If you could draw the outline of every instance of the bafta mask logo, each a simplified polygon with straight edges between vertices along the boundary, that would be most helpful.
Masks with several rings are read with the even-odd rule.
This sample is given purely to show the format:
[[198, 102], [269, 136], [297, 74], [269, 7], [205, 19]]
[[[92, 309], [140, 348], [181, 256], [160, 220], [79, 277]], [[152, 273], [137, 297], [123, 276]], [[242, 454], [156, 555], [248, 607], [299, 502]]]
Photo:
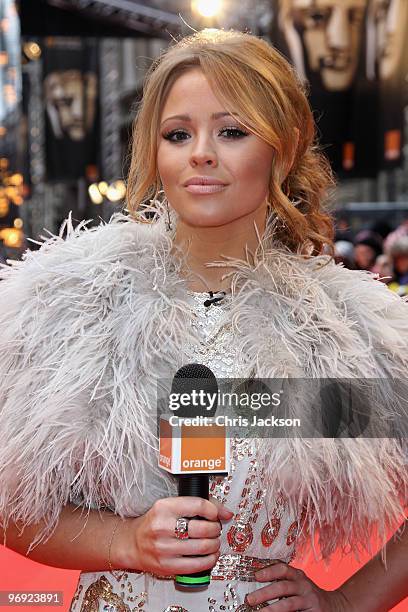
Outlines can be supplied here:
[[378, 75], [382, 81], [391, 79], [399, 74], [408, 31], [408, 2], [404, 0], [371, 0], [369, 6], [367, 25], [368, 40], [367, 45], [367, 78], [374, 78]]
[[95, 118], [97, 89], [97, 76], [90, 72], [84, 74], [77, 70], [67, 70], [49, 73], [44, 80], [44, 86], [46, 110], [52, 130], [56, 139], [68, 138], [74, 141], [82, 141], [93, 127]]
[[309, 78], [308, 72], [319, 73], [324, 88], [330, 91], [340, 91], [348, 89], [353, 83], [357, 66], [366, 0], [281, 0], [281, 8], [279, 18], [279, 26], [283, 33], [293, 62], [300, 76], [305, 80]]

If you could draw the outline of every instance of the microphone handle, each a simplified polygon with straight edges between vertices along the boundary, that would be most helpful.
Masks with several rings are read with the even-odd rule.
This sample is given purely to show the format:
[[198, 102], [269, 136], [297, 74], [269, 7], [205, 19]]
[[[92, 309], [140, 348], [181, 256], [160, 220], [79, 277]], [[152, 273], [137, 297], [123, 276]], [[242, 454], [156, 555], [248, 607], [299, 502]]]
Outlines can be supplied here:
[[198, 473], [196, 474], [185, 474], [179, 475], [178, 480], [178, 492], [179, 496], [194, 496], [201, 497], [207, 500], [209, 499], [209, 474]]
[[[195, 496], [209, 500], [209, 474], [185, 474], [179, 476], [178, 485], [178, 492], [179, 496]], [[211, 573], [211, 569], [207, 569], [200, 572], [190, 574], [176, 575], [175, 580], [176, 585], [191, 589], [202, 587], [207, 585], [210, 583]], [[200, 520], [207, 520], [206, 517], [197, 516], [191, 517], [186, 517]], [[206, 556], [204, 555], [195, 555], [198, 556]]]

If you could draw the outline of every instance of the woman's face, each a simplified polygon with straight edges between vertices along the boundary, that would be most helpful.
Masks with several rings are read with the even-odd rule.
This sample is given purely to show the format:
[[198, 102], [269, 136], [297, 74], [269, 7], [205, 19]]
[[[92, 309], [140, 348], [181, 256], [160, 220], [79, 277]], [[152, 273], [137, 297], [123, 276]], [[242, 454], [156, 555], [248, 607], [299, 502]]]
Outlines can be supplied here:
[[[180, 76], [172, 86], [164, 106], [159, 126], [157, 164], [164, 191], [170, 204], [186, 224], [200, 227], [223, 226], [252, 213], [265, 204], [268, 194], [273, 148], [257, 136], [241, 126], [235, 117], [228, 114], [211, 89], [201, 69], [195, 68]], [[186, 186], [186, 182], [194, 177], [207, 177], [221, 181], [222, 185], [202, 187], [198, 186]]]
[[369, 269], [374, 263], [376, 258], [376, 254], [375, 250], [368, 245], [362, 244], [357, 244], [354, 248], [354, 258], [355, 262], [360, 269]]

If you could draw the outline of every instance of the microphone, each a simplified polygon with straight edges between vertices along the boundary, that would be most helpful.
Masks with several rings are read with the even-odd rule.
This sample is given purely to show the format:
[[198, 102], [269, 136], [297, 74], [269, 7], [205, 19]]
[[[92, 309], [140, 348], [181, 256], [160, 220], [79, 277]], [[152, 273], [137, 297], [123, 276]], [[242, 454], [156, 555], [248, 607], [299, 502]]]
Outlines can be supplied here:
[[204, 301], [204, 306], [208, 307], [212, 304], [216, 304], [220, 301], [225, 297], [226, 293], [225, 291], [220, 291], [216, 292], [210, 291], [209, 290], [210, 298]]
[[[171, 389], [172, 403], [176, 396], [185, 399], [177, 409], [173, 408], [175, 414], [161, 416], [160, 421], [159, 466], [178, 477], [178, 496], [197, 496], [209, 500], [209, 474], [229, 474], [230, 439], [226, 434], [226, 425], [216, 425], [213, 418], [217, 409], [218, 387], [217, 380], [213, 372], [203, 364], [193, 363], [181, 367], [174, 376]], [[191, 574], [175, 575], [175, 584], [190, 589], [208, 586], [211, 576], [211, 569]], [[195, 516], [190, 518], [206, 521], [205, 517]], [[194, 400], [200, 397], [199, 406]], [[177, 423], [172, 423], [175, 416]]]

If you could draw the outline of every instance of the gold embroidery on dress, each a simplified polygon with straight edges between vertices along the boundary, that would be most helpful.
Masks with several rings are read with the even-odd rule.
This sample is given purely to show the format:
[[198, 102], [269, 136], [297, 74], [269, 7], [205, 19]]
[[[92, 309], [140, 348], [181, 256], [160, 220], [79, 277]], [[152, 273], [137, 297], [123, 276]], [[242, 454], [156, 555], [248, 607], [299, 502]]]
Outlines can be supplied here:
[[211, 580], [225, 580], [256, 581], [255, 572], [265, 567], [269, 566], [274, 562], [269, 559], [267, 559], [238, 554], [226, 554], [220, 556], [216, 564], [211, 571]]
[[[129, 594], [133, 593], [133, 586], [130, 580], [128, 580], [128, 574], [126, 570], [120, 579], [124, 578], [124, 581], [120, 584], [121, 592], [121, 596], [114, 592], [112, 586], [105, 576], [103, 575], [89, 586], [84, 595], [81, 607], [79, 608], [80, 612], [88, 612], [99, 611], [99, 604], [101, 600], [107, 602], [103, 609], [106, 612], [120, 612], [124, 611], [135, 612], [144, 612], [148, 594], [145, 590], [133, 596], [127, 595], [127, 601], [136, 604], [131, 609], [123, 600], [125, 593], [124, 591], [126, 587]], [[75, 611], [83, 589], [83, 584], [79, 584], [70, 605], [70, 612]]]
[[283, 516], [287, 503], [286, 499], [281, 492], [276, 501], [275, 507], [270, 519], [267, 512], [268, 520], [263, 528], [261, 534], [261, 540], [264, 547], [270, 547], [276, 539], [278, 537], [281, 526], [281, 520]]
[[228, 583], [224, 590], [224, 603], [218, 603], [217, 599], [213, 597], [208, 597], [209, 609], [208, 607], [209, 612], [222, 612], [226, 611], [245, 612], [252, 612], [268, 606], [268, 602], [257, 605], [253, 607], [245, 603], [241, 604], [239, 603], [236, 591], [232, 583]]
[[80, 612], [99, 612], [99, 606], [100, 600], [105, 601], [107, 605], [103, 608], [108, 612], [131, 612], [129, 606], [125, 604], [122, 597], [113, 592], [113, 587], [103, 574], [99, 579], [89, 586], [85, 593], [80, 610]]
[[[264, 501], [266, 490], [259, 487], [258, 469], [258, 461], [256, 457], [256, 453], [251, 452], [252, 459], [250, 459], [248, 471], [242, 492], [238, 510], [234, 517], [234, 523], [227, 533], [227, 540], [230, 547], [236, 552], [240, 553], [245, 552], [253, 540], [253, 528], [258, 518], [260, 509]], [[249, 444], [251, 442], [244, 440]]]
[[298, 521], [294, 521], [290, 526], [287, 533], [286, 543], [288, 547], [289, 546], [296, 540], [298, 534], [299, 526]]
[[236, 438], [232, 437], [230, 441], [230, 470], [227, 476], [210, 475], [210, 494], [220, 502], [226, 505], [231, 486], [231, 482], [238, 462], [244, 458], [253, 456], [253, 446], [251, 440], [244, 438]]

